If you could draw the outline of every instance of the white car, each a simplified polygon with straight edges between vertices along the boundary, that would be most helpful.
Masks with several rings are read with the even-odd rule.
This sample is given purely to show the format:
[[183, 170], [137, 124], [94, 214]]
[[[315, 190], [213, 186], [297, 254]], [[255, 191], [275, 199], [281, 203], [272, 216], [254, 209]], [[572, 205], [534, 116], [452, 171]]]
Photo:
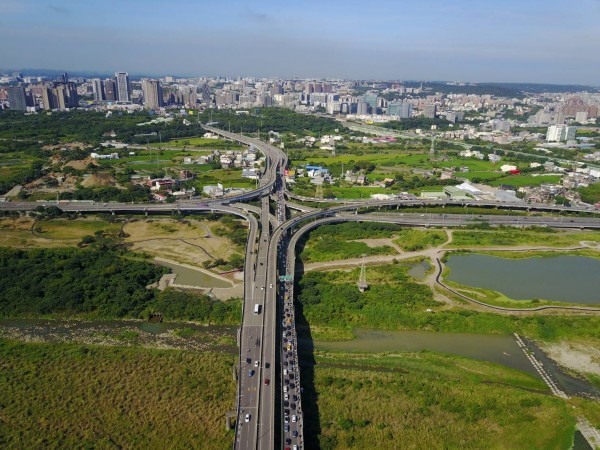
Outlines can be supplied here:
[[251, 415], [249, 413], [245, 415], [245, 421], [247, 424], [250, 420], [251, 419]]
[[293, 423], [297, 422], [297, 417], [298, 416], [294, 415], [292, 417], [292, 422], [295, 422]]
[[257, 359], [254, 364], [254, 367], [259, 367], [259, 362]]
[[273, 288], [273, 284], [271, 283], [269, 286], [269, 288], [273, 289], [271, 288]]

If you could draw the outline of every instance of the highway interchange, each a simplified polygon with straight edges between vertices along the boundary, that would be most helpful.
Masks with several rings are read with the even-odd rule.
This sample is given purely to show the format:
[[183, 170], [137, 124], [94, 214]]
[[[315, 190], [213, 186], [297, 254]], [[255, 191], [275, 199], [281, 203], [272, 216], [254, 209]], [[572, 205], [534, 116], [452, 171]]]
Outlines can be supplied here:
[[[216, 212], [235, 215], [247, 219], [249, 226], [244, 277], [245, 282], [242, 323], [238, 337], [239, 351], [237, 414], [234, 449], [303, 448], [303, 417], [300, 376], [295, 327], [293, 280], [289, 277], [295, 273], [295, 245], [302, 234], [321, 224], [342, 221], [371, 221], [399, 223], [408, 226], [462, 226], [482, 221], [495, 225], [528, 226], [535, 225], [562, 228], [600, 228], [600, 218], [560, 214], [567, 211], [589, 211], [584, 209], [547, 205], [511, 204], [492, 202], [472, 202], [407, 200], [396, 199], [383, 201], [341, 202], [335, 207], [316, 209], [287, 201], [292, 196], [286, 191], [282, 173], [287, 164], [287, 157], [282, 151], [261, 141], [204, 125], [207, 130], [240, 143], [254, 146], [266, 156], [266, 165], [258, 188], [238, 196], [208, 201], [180, 202], [173, 204], [97, 203], [51, 203], [65, 211], [85, 213], [140, 214], [191, 213]], [[391, 208], [457, 206], [499, 208], [507, 211], [506, 215], [445, 214], [425, 212], [425, 208], [419, 213], [386, 212]], [[34, 203], [0, 203], [0, 210], [32, 210], [42, 205]], [[511, 216], [510, 211], [522, 209], [549, 212], [557, 215]], [[286, 210], [296, 209], [299, 214], [287, 221]], [[259, 206], [242, 203], [259, 199]], [[271, 214], [271, 201], [275, 204], [275, 215]]]

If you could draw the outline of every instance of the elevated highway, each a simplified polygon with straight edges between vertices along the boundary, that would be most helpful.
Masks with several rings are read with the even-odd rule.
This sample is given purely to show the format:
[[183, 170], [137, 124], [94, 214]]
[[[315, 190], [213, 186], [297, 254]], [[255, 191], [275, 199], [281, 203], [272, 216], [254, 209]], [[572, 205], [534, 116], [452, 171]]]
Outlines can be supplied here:
[[[293, 275], [295, 271], [295, 247], [298, 240], [304, 233], [323, 224], [345, 221], [371, 221], [396, 223], [406, 226], [436, 226], [449, 227], [469, 225], [478, 222], [486, 222], [492, 225], [527, 226], [548, 226], [558, 228], [600, 228], [600, 220], [593, 217], [563, 216], [567, 212], [590, 212], [586, 209], [547, 205], [511, 204], [492, 202], [469, 201], [403, 200], [330, 201], [296, 196], [286, 191], [280, 173], [287, 163], [287, 158], [279, 149], [252, 138], [205, 126], [207, 130], [242, 144], [254, 146], [266, 156], [264, 172], [258, 188], [239, 196], [216, 200], [189, 201], [165, 204], [47, 202], [44, 206], [56, 206], [67, 212], [120, 214], [140, 214], [213, 213], [232, 214], [247, 220], [249, 225], [244, 277], [245, 281], [242, 323], [239, 335], [239, 356], [237, 412], [235, 448], [261, 450], [297, 445], [304, 448], [304, 425], [298, 355], [298, 345], [295, 327], [293, 281], [279, 277]], [[507, 210], [507, 215], [480, 215], [429, 213], [426, 208], [458, 206], [466, 209], [482, 207]], [[11, 202], [0, 204], [0, 210], [30, 211], [45, 204]], [[335, 203], [328, 208], [318, 209], [285, 201], [284, 194], [289, 198], [310, 202]], [[510, 209], [553, 213], [557, 216], [510, 216]], [[299, 210], [298, 216], [286, 221], [284, 216], [286, 208]], [[405, 207], [422, 207], [422, 213], [401, 212]], [[276, 204], [277, 218], [270, 213], [270, 197]], [[250, 200], [259, 200], [259, 206], [242, 203]], [[387, 211], [394, 208], [399, 211]]]

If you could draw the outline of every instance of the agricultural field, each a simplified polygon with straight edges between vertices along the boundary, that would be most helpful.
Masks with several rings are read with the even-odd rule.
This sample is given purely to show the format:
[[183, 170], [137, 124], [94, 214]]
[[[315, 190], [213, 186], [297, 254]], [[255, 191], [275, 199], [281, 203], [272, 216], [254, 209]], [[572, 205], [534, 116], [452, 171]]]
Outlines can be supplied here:
[[[492, 364], [463, 358], [429, 353], [374, 354], [325, 352], [319, 351], [315, 356], [314, 374], [310, 377], [314, 384], [314, 390], [305, 393], [310, 399], [304, 403], [315, 403], [319, 409], [305, 418], [306, 436], [316, 436], [321, 449], [351, 449], [439, 448], [442, 442], [445, 448], [475, 449], [488, 448], [569, 448], [573, 437], [575, 421], [574, 412], [563, 400], [548, 395], [548, 390], [542, 381], [530, 375]], [[314, 448], [318, 443], [309, 441], [306, 446]]]
[[0, 374], [0, 391], [4, 392], [0, 411], [3, 424], [0, 428], [0, 440], [5, 448], [185, 448], [230, 449], [234, 432], [225, 430], [225, 414], [233, 408], [236, 388], [230, 372], [235, 357], [222, 353], [114, 347], [98, 347], [75, 344], [19, 343], [0, 339], [0, 358], [4, 367]]

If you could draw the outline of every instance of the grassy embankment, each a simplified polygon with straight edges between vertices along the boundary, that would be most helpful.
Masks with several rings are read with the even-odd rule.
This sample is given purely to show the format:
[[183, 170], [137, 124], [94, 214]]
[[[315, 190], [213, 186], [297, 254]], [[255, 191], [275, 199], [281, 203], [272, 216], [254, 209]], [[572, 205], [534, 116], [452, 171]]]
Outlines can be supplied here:
[[[548, 395], [546, 386], [533, 376], [492, 364], [463, 358], [426, 353], [384, 354], [353, 354], [317, 352], [314, 373], [315, 390], [304, 391], [310, 402], [317, 401], [319, 410], [305, 416], [307, 447], [313, 447], [316, 443], [310, 439], [316, 435], [321, 449], [375, 448], [380, 449], [407, 448], [454, 448], [469, 449], [492, 448], [569, 448], [573, 436], [576, 411], [568, 408], [564, 401]], [[588, 403], [580, 408], [593, 409]]]
[[72, 344], [59, 344], [17, 343], [0, 339], [0, 359], [4, 368], [0, 373], [0, 391], [4, 393], [0, 411], [3, 424], [0, 428], [0, 441], [4, 448], [190, 448], [224, 449], [231, 448], [233, 433], [225, 430], [224, 419], [226, 411], [232, 410], [235, 397], [235, 383], [230, 376], [234, 357], [226, 354], [155, 350], [139, 348], [97, 347]]

